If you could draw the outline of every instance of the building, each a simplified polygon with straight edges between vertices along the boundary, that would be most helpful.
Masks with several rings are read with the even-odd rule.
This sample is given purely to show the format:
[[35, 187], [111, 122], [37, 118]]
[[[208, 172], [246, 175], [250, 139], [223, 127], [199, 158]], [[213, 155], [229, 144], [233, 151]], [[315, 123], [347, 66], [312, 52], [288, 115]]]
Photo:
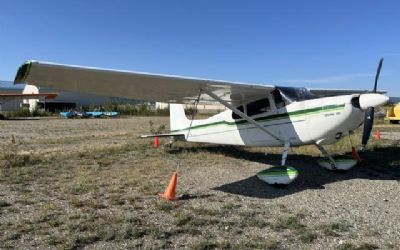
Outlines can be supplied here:
[[42, 88], [26, 84], [22, 92], [22, 93], [27, 94], [50, 93], [56, 93], [59, 95], [54, 99], [50, 100], [40, 99], [31, 99], [23, 100], [23, 105], [28, 107], [31, 111], [38, 108], [42, 108], [53, 112], [58, 111], [74, 109], [82, 108], [87, 109], [92, 106], [96, 107], [101, 106], [107, 103], [111, 102], [124, 103], [137, 104], [142, 102], [130, 99], [98, 95], [67, 91], [57, 90], [46, 88]]
[[[23, 90], [24, 86], [25, 85], [14, 85], [13, 82], [9, 81], [1, 81], [0, 79], [0, 94], [21, 94]], [[14, 99], [16, 100], [11, 100], [4, 102], [0, 102], [0, 111], [10, 111], [18, 109], [21, 107], [21, 99]]]

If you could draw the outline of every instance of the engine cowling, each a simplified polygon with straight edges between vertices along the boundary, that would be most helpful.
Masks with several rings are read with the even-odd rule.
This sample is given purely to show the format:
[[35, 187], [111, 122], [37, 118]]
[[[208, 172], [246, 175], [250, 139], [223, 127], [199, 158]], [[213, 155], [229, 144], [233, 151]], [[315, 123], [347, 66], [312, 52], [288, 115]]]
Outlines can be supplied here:
[[359, 105], [362, 110], [366, 110], [371, 107], [376, 107], [381, 106], [385, 104], [389, 101], [389, 97], [385, 95], [374, 93], [368, 93], [364, 94], [361, 94], [359, 98]]

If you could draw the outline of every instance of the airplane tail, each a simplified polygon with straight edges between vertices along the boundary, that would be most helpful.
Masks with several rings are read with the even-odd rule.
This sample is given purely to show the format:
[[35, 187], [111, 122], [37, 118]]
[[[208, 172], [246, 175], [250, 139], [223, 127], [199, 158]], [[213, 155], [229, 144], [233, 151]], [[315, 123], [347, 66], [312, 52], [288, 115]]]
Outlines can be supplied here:
[[184, 105], [182, 104], [170, 104], [170, 128], [171, 132], [172, 132], [186, 128], [190, 126], [190, 120], [188, 119], [187, 118], [185, 114]]

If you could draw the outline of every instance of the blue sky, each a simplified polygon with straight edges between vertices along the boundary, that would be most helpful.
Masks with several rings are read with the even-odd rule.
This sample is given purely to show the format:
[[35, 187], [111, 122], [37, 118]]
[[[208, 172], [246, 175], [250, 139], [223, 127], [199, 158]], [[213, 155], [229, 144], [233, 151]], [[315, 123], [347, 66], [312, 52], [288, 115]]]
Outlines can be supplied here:
[[385, 57], [379, 88], [387, 90], [391, 96], [400, 96], [400, 1], [323, 1], [319, 0], [307, 1], [215, 1], [210, 0], [198, 1], [122, 1], [118, 0], [108, 1], [53, 1], [11, 1], [2, 1], [0, 12], [0, 80], [12, 80], [19, 65], [26, 60], [31, 59], [61, 63], [140, 71], [255, 83], [275, 84], [321, 88], [352, 88], [371, 89], [379, 57]]

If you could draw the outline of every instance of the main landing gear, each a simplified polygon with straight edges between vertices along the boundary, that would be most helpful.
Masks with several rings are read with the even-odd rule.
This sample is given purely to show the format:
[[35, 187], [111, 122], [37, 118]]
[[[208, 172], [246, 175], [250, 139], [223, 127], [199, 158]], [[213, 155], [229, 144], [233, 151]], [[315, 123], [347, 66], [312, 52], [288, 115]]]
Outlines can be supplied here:
[[[293, 167], [286, 165], [286, 161], [288, 153], [290, 147], [290, 143], [285, 143], [283, 148], [281, 165], [277, 165], [267, 169], [261, 171], [257, 173], [257, 177], [261, 180], [269, 184], [274, 185], [287, 185], [293, 182], [298, 176], [299, 172]], [[334, 159], [320, 144], [316, 143], [316, 146], [326, 158], [317, 162], [319, 165], [329, 170], [335, 171], [340, 170], [349, 170], [357, 164], [357, 160], [351, 159]]]
[[293, 167], [289, 166], [285, 164], [286, 162], [288, 152], [290, 147], [290, 142], [289, 144], [288, 142], [284, 144], [284, 149], [283, 149], [281, 165], [275, 166], [272, 167], [261, 171], [257, 173], [257, 177], [261, 180], [269, 184], [276, 185], [287, 185], [293, 182], [298, 176], [298, 170]]
[[316, 142], [316, 146], [326, 158], [322, 160], [318, 161], [318, 164], [323, 167], [329, 170], [335, 171], [338, 170], [348, 170], [355, 166], [357, 164], [357, 160], [351, 159], [337, 159], [335, 160], [322, 146], [317, 143]]

